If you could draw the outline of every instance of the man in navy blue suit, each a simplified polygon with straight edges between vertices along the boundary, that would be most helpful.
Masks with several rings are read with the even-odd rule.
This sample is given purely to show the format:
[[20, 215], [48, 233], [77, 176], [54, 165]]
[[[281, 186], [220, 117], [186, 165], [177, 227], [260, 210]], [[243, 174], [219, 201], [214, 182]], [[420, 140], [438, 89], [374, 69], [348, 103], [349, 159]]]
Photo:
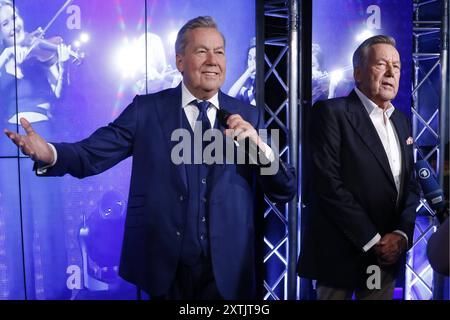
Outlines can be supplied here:
[[400, 266], [406, 250], [412, 246], [415, 221], [415, 210], [419, 202], [418, 187], [413, 168], [413, 143], [410, 133], [409, 120], [390, 102], [397, 94], [400, 76], [400, 57], [393, 38], [381, 35], [368, 38], [358, 47], [353, 56], [354, 76], [356, 87], [347, 97], [332, 99], [319, 102], [313, 106], [310, 142], [312, 192], [307, 200], [307, 212], [303, 221], [305, 228], [298, 267], [300, 276], [317, 280], [317, 299], [351, 299], [354, 293], [357, 299], [392, 299], [395, 285], [396, 272]]
[[[115, 121], [97, 130], [89, 137], [77, 143], [48, 143], [37, 134], [25, 119], [20, 120], [27, 135], [21, 135], [5, 130], [8, 137], [35, 161], [38, 175], [61, 176], [67, 173], [80, 178], [103, 172], [129, 156], [133, 156], [132, 173], [120, 268], [120, 276], [148, 292], [152, 298], [171, 299], [228, 299], [255, 298], [255, 246], [254, 207], [257, 184], [273, 202], [287, 202], [297, 192], [294, 171], [286, 166], [256, 132], [263, 126], [263, 110], [228, 96], [219, 90], [226, 76], [225, 41], [212, 17], [198, 17], [186, 23], [179, 31], [176, 42], [176, 65], [184, 77], [179, 87], [147, 95], [137, 96]], [[176, 129], [193, 134], [202, 127], [217, 128], [233, 139], [223, 139], [225, 144], [248, 141], [272, 164], [276, 163], [279, 169], [269, 175], [261, 173], [262, 166], [257, 164], [215, 163], [175, 163], [171, 157], [173, 148], [177, 145], [172, 135]], [[223, 124], [218, 121], [217, 115], [222, 108], [230, 113]], [[186, 152], [191, 155], [197, 150], [191, 147]]]

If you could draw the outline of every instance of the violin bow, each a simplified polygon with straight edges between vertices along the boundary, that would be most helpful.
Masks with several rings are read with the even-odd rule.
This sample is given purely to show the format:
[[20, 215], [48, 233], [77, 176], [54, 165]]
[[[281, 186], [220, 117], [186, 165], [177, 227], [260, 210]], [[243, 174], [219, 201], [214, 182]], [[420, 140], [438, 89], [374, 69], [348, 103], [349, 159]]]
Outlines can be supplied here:
[[[73, 0], [67, 0], [63, 5], [56, 13], [49, 22], [43, 30], [40, 36], [42, 39], [46, 32], [51, 26], [62, 12], [68, 7]], [[28, 55], [31, 51], [37, 44], [37, 43], [31, 45], [26, 55]]]
[[69, 5], [74, 0], [67, 0], [63, 5], [52, 18], [43, 30], [42, 37], [50, 27], [58, 17]]

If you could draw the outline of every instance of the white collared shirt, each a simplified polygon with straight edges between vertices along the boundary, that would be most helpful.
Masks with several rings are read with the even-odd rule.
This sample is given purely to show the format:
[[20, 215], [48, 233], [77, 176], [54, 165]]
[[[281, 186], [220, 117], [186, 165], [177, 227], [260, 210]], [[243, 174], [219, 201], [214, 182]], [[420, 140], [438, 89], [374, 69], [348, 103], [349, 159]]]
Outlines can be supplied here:
[[[193, 131], [194, 131], [195, 124], [198, 117], [199, 113], [198, 107], [192, 103], [194, 100], [201, 101], [195, 97], [187, 88], [182, 81], [182, 108], [183, 108], [189, 123]], [[207, 115], [211, 125], [211, 128], [215, 128], [214, 127], [217, 111], [220, 109], [218, 95], [218, 91], [214, 96], [207, 100], [211, 104], [207, 111]]]
[[377, 132], [386, 153], [386, 154], [398, 193], [400, 189], [401, 173], [401, 151], [398, 137], [391, 121], [390, 118], [395, 109], [391, 103], [386, 111], [379, 107], [362, 93], [358, 88], [354, 89], [363, 104]]
[[[183, 108], [190, 125], [193, 131], [194, 131], [196, 121], [198, 117], [199, 113], [198, 107], [192, 102], [195, 100], [200, 101], [189, 91], [182, 81], [182, 108]], [[207, 115], [211, 125], [211, 128], [214, 128], [215, 118], [216, 120], [217, 111], [220, 109], [218, 95], [218, 91], [214, 96], [207, 100], [211, 105], [207, 111]], [[263, 142], [262, 143], [264, 147], [264, 151], [263, 155], [271, 162], [275, 161], [275, 156], [273, 151], [267, 143]], [[256, 164], [256, 159], [253, 159], [252, 155], [249, 155]]]
[[[395, 110], [395, 107], [390, 103], [389, 107], [385, 111], [379, 107], [359, 90], [359, 89], [355, 87], [355, 91], [365, 108], [376, 130], [381, 141], [387, 157], [398, 194], [397, 199], [398, 201], [401, 179], [401, 166], [402, 156], [398, 136], [390, 119], [391, 116]], [[363, 251], [367, 251], [381, 239], [381, 235], [377, 233], [363, 248]], [[408, 241], [407, 235], [402, 230], [395, 230], [394, 232], [401, 234]]]

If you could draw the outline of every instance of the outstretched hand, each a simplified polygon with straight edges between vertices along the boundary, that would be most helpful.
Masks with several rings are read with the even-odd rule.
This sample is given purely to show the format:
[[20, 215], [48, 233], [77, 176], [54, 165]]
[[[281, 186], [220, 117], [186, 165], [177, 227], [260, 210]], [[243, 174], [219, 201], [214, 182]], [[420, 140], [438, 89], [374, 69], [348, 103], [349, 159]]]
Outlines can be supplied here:
[[24, 154], [31, 157], [34, 161], [38, 161], [42, 162], [46, 164], [51, 164], [54, 160], [54, 156], [53, 152], [47, 143], [45, 139], [35, 132], [30, 123], [24, 118], [20, 118], [20, 122], [25, 131], [26, 135], [21, 135], [17, 133], [11, 131], [7, 129], [4, 129], [5, 134], [19, 147]]

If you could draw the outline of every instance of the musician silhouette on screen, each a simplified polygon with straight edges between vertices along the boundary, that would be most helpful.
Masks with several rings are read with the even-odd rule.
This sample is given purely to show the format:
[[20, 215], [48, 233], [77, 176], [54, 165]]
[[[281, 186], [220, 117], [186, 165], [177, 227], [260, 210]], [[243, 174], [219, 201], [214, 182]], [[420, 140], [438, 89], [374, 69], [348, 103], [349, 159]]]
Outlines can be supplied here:
[[346, 73], [352, 69], [347, 67], [330, 72], [324, 69], [324, 56], [321, 48], [319, 44], [313, 42], [312, 47], [311, 65], [312, 77], [312, 105], [317, 101], [322, 100], [329, 99], [346, 95], [350, 92], [353, 86], [353, 81], [346, 78]]
[[247, 67], [243, 74], [239, 77], [237, 81], [233, 84], [228, 93], [231, 96], [243, 101], [251, 104], [256, 106], [256, 97], [255, 93], [256, 85], [255, 81], [256, 77], [256, 40], [254, 36], [250, 41], [250, 45], [247, 51]]
[[182, 75], [178, 70], [167, 63], [166, 55], [162, 40], [157, 34], [149, 32], [148, 31], [147, 36], [143, 35], [138, 39], [138, 44], [139, 50], [146, 53], [146, 57], [145, 66], [141, 66], [141, 78], [136, 82], [137, 92], [142, 94], [147, 92], [152, 93], [162, 90], [175, 87], [182, 81]]
[[[62, 43], [56, 46], [53, 52], [49, 51], [47, 56], [43, 57], [43, 50], [40, 50], [43, 29], [39, 28], [31, 33], [26, 32], [24, 22], [18, 10], [14, 8], [10, 0], [0, 0], [0, 89], [2, 96], [2, 117], [3, 124], [15, 130], [19, 117], [24, 117], [35, 126], [37, 125], [44, 132], [49, 133], [48, 123], [52, 116], [51, 109], [56, 99], [61, 97], [64, 86], [66, 71], [66, 63], [70, 57], [70, 47]], [[17, 80], [18, 106], [18, 110], [16, 110], [16, 82]]]
[[[19, 118], [25, 118], [38, 130], [47, 136], [53, 137], [52, 109], [57, 101], [62, 95], [66, 80], [66, 64], [70, 57], [71, 47], [61, 43], [43, 40], [43, 29], [39, 28], [32, 32], [27, 32], [23, 18], [10, 0], [0, 0], [0, 120], [4, 128], [17, 132]], [[27, 298], [32, 299], [61, 299], [69, 293], [66, 287], [66, 262], [64, 225], [59, 202], [60, 194], [58, 185], [49, 180], [27, 182], [34, 175], [30, 166], [24, 163], [21, 175], [22, 183], [22, 207], [24, 228], [25, 270], [27, 278]], [[17, 155], [17, 149], [13, 149], [2, 141], [0, 145], [0, 156]], [[9, 172], [1, 172], [0, 188], [8, 188]], [[4, 198], [4, 207], [11, 207], [10, 200]], [[9, 230], [6, 232], [17, 232], [17, 230]], [[45, 43], [46, 49], [42, 49]]]

